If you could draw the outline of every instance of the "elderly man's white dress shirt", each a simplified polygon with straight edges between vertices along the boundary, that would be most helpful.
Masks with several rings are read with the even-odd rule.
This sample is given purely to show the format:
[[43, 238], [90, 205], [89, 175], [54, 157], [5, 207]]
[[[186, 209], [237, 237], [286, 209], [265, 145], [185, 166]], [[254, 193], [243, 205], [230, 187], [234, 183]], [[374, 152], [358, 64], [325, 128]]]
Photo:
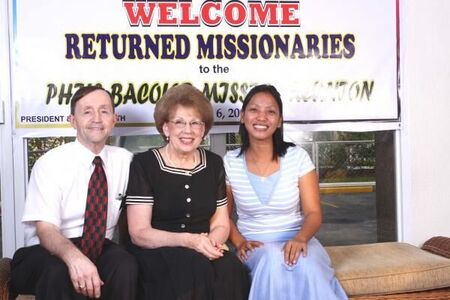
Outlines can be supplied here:
[[[36, 161], [32, 171], [27, 191], [24, 213], [22, 220], [25, 227], [25, 246], [39, 244], [39, 239], [36, 234], [35, 221], [43, 221], [51, 223], [57, 226], [66, 238], [74, 238], [82, 236], [84, 221], [88, 183], [94, 169], [93, 160], [96, 155], [77, 141], [74, 141], [50, 150]], [[126, 191], [128, 181], [129, 169], [132, 153], [122, 148], [106, 145], [99, 155], [102, 159], [104, 169], [107, 177], [108, 187], [108, 212], [106, 238], [112, 238], [119, 215], [121, 200]]]

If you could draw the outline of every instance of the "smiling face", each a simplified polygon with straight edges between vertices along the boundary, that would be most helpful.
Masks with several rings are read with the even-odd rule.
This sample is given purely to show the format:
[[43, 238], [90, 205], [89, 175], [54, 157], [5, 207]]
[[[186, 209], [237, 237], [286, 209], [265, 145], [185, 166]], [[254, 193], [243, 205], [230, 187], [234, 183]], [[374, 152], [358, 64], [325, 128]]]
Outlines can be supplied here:
[[169, 138], [169, 143], [174, 150], [180, 154], [186, 155], [195, 151], [201, 142], [205, 132], [205, 127], [202, 121], [201, 116], [197, 110], [191, 107], [185, 107], [178, 104], [170, 115], [169, 121], [164, 123], [163, 127], [164, 135]]
[[116, 116], [113, 109], [109, 95], [104, 90], [96, 90], [81, 98], [76, 104], [74, 112], [70, 117], [70, 122], [73, 128], [77, 129], [77, 140], [94, 153], [99, 153], [103, 148], [116, 122]]
[[250, 140], [272, 140], [272, 136], [276, 129], [280, 127], [282, 123], [282, 119], [279, 108], [275, 99], [270, 93], [265, 92], [261, 92], [255, 94], [251, 99], [245, 109], [241, 114], [241, 123], [243, 123], [248, 132]]

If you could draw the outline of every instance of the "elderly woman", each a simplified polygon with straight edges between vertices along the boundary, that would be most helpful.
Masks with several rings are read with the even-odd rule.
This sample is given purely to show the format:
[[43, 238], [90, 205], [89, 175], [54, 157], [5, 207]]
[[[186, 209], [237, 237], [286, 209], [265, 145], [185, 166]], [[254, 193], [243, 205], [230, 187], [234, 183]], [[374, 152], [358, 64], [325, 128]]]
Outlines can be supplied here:
[[130, 250], [138, 260], [140, 271], [140, 299], [247, 299], [249, 282], [245, 268], [234, 255], [224, 250], [230, 227], [227, 206], [225, 174], [221, 157], [209, 151], [199, 148], [200, 143], [213, 124], [213, 116], [211, 104], [199, 90], [188, 84], [182, 84], [169, 89], [156, 105], [154, 115], [157, 128], [167, 143], [164, 147], [151, 150], [135, 155], [130, 167], [130, 175], [126, 198], [128, 225], [131, 241]]

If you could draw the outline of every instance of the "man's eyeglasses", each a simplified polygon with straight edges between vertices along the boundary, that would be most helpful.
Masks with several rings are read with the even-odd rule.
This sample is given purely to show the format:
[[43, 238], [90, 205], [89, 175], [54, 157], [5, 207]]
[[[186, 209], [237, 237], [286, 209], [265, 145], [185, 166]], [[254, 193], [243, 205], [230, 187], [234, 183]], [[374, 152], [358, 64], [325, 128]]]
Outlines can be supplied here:
[[184, 120], [180, 119], [176, 119], [178, 120], [174, 120], [168, 121], [174, 124], [177, 129], [184, 129], [188, 123], [193, 130], [198, 130], [202, 129], [205, 124], [204, 122], [196, 120], [188, 122]]

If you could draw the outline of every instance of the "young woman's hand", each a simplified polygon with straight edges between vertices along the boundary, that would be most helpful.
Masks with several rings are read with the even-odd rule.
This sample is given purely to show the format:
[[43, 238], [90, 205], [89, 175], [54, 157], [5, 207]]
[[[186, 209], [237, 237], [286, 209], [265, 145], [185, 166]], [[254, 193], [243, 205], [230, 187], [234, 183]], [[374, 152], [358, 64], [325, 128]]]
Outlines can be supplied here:
[[297, 263], [300, 256], [301, 255], [305, 257], [307, 254], [307, 241], [296, 238], [293, 239], [288, 241], [287, 241], [285, 245], [283, 246], [284, 258], [286, 264], [290, 266], [294, 265]]
[[248, 241], [246, 240], [240, 244], [237, 248], [237, 254], [239, 259], [243, 262], [247, 260], [248, 256], [248, 252], [252, 252], [255, 249], [262, 246], [263, 244], [262, 242], [256, 241]]

